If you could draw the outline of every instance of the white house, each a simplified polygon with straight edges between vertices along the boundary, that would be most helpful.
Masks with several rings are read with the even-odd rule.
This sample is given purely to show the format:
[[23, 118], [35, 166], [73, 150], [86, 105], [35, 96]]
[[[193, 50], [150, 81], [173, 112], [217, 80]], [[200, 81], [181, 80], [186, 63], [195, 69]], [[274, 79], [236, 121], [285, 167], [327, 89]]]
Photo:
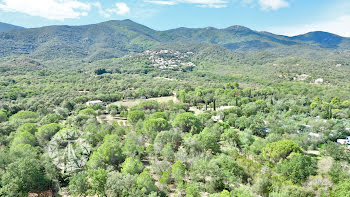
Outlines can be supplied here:
[[337, 139], [337, 143], [342, 144], [346, 144], [350, 145], [350, 136], [349, 136], [345, 139]]
[[97, 105], [101, 105], [104, 106], [105, 104], [103, 101], [99, 100], [94, 100], [86, 102], [86, 105], [95, 105], [93, 106]]
[[319, 78], [315, 80], [315, 84], [322, 84], [324, 81], [324, 79], [320, 78]]

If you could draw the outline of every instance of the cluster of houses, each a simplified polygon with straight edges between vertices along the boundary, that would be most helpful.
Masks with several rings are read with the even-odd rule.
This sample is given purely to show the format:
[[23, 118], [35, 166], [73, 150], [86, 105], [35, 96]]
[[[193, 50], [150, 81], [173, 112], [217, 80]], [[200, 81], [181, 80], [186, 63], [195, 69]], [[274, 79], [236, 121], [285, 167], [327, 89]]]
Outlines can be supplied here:
[[152, 51], [148, 50], [143, 53], [149, 56], [148, 58], [153, 64], [153, 66], [157, 67], [163, 70], [173, 70], [178, 69], [176, 68], [180, 66], [191, 67], [195, 67], [196, 65], [192, 62], [188, 60], [194, 53], [192, 52], [188, 52], [182, 53], [178, 51], [166, 50]]

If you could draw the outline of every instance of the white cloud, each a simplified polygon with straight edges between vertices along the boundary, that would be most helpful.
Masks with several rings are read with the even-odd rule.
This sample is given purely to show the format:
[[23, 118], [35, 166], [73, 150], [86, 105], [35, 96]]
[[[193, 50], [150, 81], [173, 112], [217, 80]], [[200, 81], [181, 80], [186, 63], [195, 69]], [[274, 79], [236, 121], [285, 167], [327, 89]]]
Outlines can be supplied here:
[[324, 31], [340, 35], [341, 36], [350, 37], [350, 15], [344, 15], [339, 17], [334, 20], [332, 20], [321, 22], [310, 24], [297, 25], [295, 26], [281, 27], [271, 28], [270, 31], [276, 33], [291, 36], [298, 35], [313, 31]]
[[130, 9], [127, 4], [122, 2], [118, 2], [111, 8], [104, 10], [100, 2], [94, 2], [88, 3], [77, 0], [0, 0], [0, 9], [9, 12], [15, 12], [27, 14], [31, 16], [37, 16], [51, 20], [57, 20], [62, 21], [66, 19], [74, 19], [79, 18], [83, 16], [87, 16], [93, 7], [98, 8], [99, 14], [106, 18], [110, 17], [114, 14], [121, 15], [125, 15], [130, 13]]
[[147, 2], [160, 5], [174, 5], [178, 3], [174, 1], [163, 1], [153, 0], [155, 1], [151, 0], [149, 1], [145, 1]]
[[117, 9], [113, 10], [116, 14], [121, 15], [125, 15], [129, 13], [130, 13], [130, 9], [127, 5], [126, 3], [120, 2], [121, 3], [116, 3], [116, 8]]
[[[200, 7], [221, 8], [227, 7], [230, 2], [237, 2], [238, 0], [234, 0], [230, 1], [226, 0], [143, 0], [146, 2], [161, 5], [174, 5], [183, 3], [194, 4], [195, 4]], [[265, 11], [273, 10], [277, 10], [284, 7], [288, 7], [291, 5], [286, 1], [288, 0], [239, 0], [243, 5], [249, 5], [253, 7], [257, 6], [256, 5], [260, 6], [262, 10], [267, 10]]]
[[130, 9], [127, 4], [122, 2], [119, 2], [115, 4], [115, 7], [106, 9], [107, 10], [103, 10], [101, 6], [97, 6], [99, 9], [100, 14], [106, 18], [112, 17], [110, 16], [113, 14], [122, 15], [126, 15], [130, 13]]
[[195, 4], [199, 6], [200, 7], [219, 8], [227, 7], [228, 1], [224, 0], [145, 0], [145, 2], [147, 2], [160, 5], [174, 5], [184, 3], [191, 4]]
[[0, 9], [10, 12], [18, 12], [26, 14], [33, 16], [37, 16], [48, 19], [53, 20], [60, 20], [78, 18], [82, 16], [86, 16], [91, 9], [91, 5], [89, 3], [85, 3], [77, 0], [0, 0]]
[[281, 8], [288, 7], [291, 5], [285, 0], [259, 0], [258, 2], [262, 9], [265, 10], [277, 10]]

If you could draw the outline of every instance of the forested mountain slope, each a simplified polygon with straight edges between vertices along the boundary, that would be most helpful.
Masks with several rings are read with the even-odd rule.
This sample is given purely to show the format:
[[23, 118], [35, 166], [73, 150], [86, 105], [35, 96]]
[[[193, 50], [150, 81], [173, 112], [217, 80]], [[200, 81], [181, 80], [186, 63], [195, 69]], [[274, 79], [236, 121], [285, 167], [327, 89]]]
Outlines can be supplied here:
[[120, 57], [132, 53], [138, 53], [161, 45], [168, 44], [169, 46], [184, 43], [207, 43], [219, 45], [231, 50], [249, 51], [268, 50], [277, 53], [287, 48], [294, 52], [301, 51], [302, 54], [314, 50], [319, 50], [322, 48], [329, 50], [340, 49], [350, 49], [350, 43], [349, 38], [345, 38], [328, 33], [320, 32], [314, 32], [303, 35], [292, 37], [281, 36], [266, 32], [258, 32], [242, 26], [232, 26], [224, 29], [208, 28], [181, 28], [165, 31], [157, 31], [129, 20], [122, 21], [112, 21], [96, 24], [80, 26], [52, 26], [37, 28], [17, 30], [4, 33], [0, 33], [0, 57], [19, 55], [28, 55], [36, 58], [45, 59], [70, 58], [84, 58], [92, 60]]
[[0, 32], [7, 32], [12, 30], [21, 29], [25, 29], [22, 27], [13, 25], [5, 23], [0, 22]]

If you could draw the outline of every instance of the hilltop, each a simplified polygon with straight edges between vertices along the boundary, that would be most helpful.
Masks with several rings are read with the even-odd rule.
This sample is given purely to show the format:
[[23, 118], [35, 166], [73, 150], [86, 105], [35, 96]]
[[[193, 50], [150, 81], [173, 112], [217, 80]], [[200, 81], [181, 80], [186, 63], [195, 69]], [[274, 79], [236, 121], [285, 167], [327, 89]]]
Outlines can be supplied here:
[[97, 24], [78, 26], [51, 26], [36, 28], [14, 30], [9, 32], [0, 33], [0, 57], [24, 55], [46, 60], [62, 58], [82, 58], [92, 61], [101, 59], [121, 57], [131, 53], [141, 53], [147, 50], [164, 45], [171, 47], [186, 44], [199, 44], [207, 43], [217, 45], [233, 51], [270, 51], [276, 53], [283, 53], [283, 51], [307, 53], [308, 51], [312, 51], [324, 49], [328, 51], [337, 50], [345, 50], [350, 49], [350, 39], [323, 32], [313, 32], [303, 35], [292, 37], [277, 35], [271, 33], [255, 31], [242, 26], [232, 26], [224, 29], [208, 28], [181, 28], [164, 31], [157, 31], [129, 20], [114, 20]]
[[0, 22], [0, 32], [7, 32], [12, 30], [21, 29], [25, 29], [22, 27], [13, 25], [5, 23]]

